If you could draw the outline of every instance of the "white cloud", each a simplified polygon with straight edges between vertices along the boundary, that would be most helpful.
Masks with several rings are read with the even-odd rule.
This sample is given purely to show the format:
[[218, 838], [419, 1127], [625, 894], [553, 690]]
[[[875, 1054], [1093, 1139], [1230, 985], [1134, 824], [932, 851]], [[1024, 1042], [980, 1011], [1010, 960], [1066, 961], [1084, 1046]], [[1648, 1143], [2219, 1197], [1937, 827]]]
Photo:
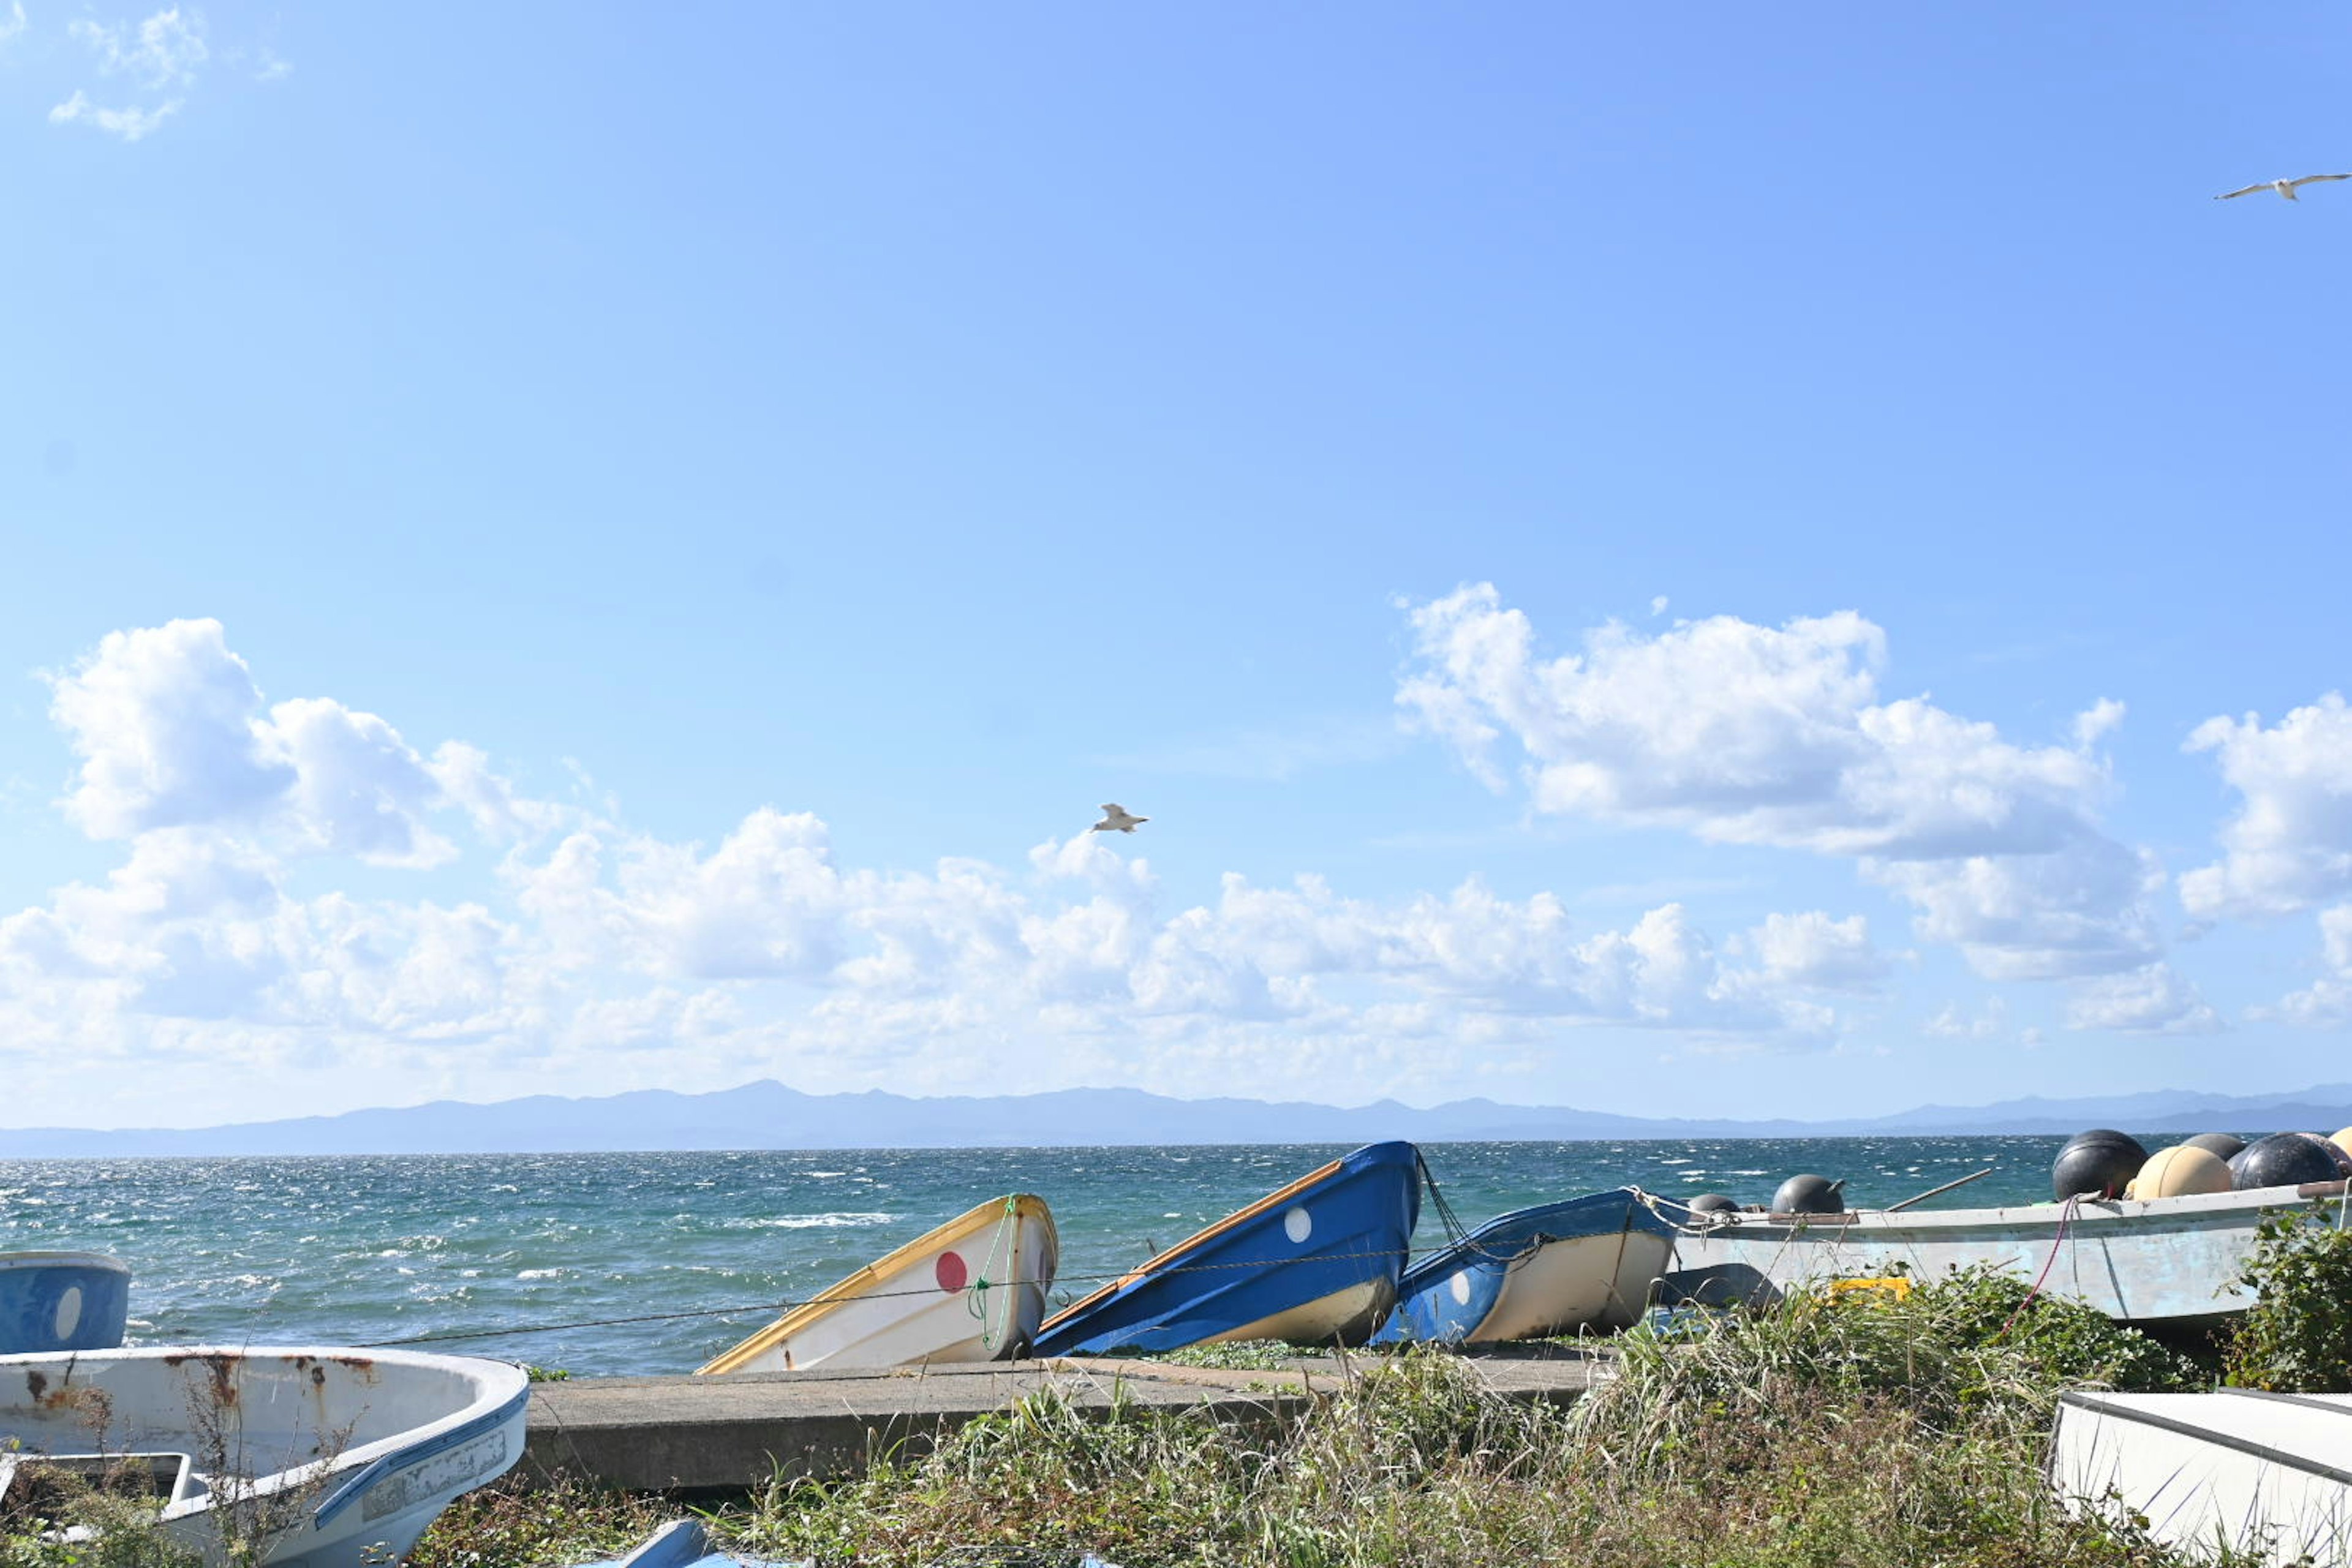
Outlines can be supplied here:
[[1923, 1032], [1931, 1037], [1948, 1038], [1994, 1039], [2006, 1036], [2010, 1030], [2010, 1016], [2006, 1002], [1998, 995], [1986, 998], [1981, 1008], [1974, 1014], [1968, 1013], [1958, 1002], [1948, 1002], [1923, 1025]]
[[2241, 797], [2240, 808], [2221, 830], [2224, 858], [2183, 875], [2178, 883], [2182, 902], [2193, 916], [2273, 915], [2298, 911], [2352, 889], [2352, 712], [2340, 694], [2330, 691], [2312, 705], [2293, 710], [2274, 728], [2263, 729], [2258, 715], [2211, 718], [2190, 733], [2184, 749], [2215, 753], [2224, 780]]
[[2105, 761], [2092, 749], [2119, 721], [2122, 705], [2103, 700], [2074, 721], [2074, 746], [2021, 746], [1919, 698], [1880, 701], [1876, 679], [1886, 651], [1883, 631], [1852, 611], [1768, 627], [1725, 616], [1679, 624], [1652, 637], [1613, 623], [1586, 634], [1582, 653], [1541, 659], [1528, 619], [1482, 584], [1412, 610], [1417, 659], [1400, 684], [1399, 701], [1420, 726], [1450, 742], [1490, 787], [1506, 787], [1506, 750], [1537, 811], [1684, 830], [1707, 841], [1769, 846], [1856, 858], [1865, 875], [1919, 906], [1921, 936], [1959, 943], [1980, 973], [2004, 978], [2105, 973], [2150, 962], [2157, 952], [2146, 904], [2150, 872], [2140, 857], [2103, 835], [2096, 813], [2113, 789]]
[[11, 0], [8, 14], [0, 19], [0, 46], [5, 46], [26, 31], [29, 23], [21, 0]]
[[[1506, 899], [1478, 883], [1386, 901], [1349, 897], [1311, 875], [1275, 887], [1228, 875], [1212, 901], [1171, 910], [1151, 868], [1087, 832], [1037, 846], [1021, 868], [950, 858], [920, 874], [842, 866], [824, 822], [809, 813], [755, 809], [714, 845], [668, 843], [594, 813], [524, 797], [463, 742], [421, 752], [383, 719], [317, 696], [270, 702], [216, 622], [187, 620], [114, 634], [51, 683], [52, 712], [77, 760], [60, 810], [92, 837], [122, 845], [122, 861], [101, 883], [72, 883], [0, 921], [0, 1046], [19, 1061], [197, 1055], [226, 1068], [274, 1063], [456, 1074], [600, 1061], [666, 1040], [670, 1082], [687, 1061], [751, 1073], [796, 1060], [813, 1084], [829, 1074], [947, 1087], [998, 1087], [1006, 1040], [1037, 1087], [1077, 1079], [1296, 1093], [1304, 1073], [1392, 1091], [1423, 1078], [1556, 1057], [1573, 1031], [1600, 1025], [1670, 1031], [1701, 1048], [1805, 1048], [1835, 1037], [1840, 1021], [1818, 993], [1869, 985], [1885, 968], [1859, 917], [1774, 916], [1759, 931], [1753, 968], [1734, 963], [1673, 902], [1616, 927], [1580, 924], [1554, 893]], [[497, 869], [487, 897], [457, 900], [306, 891], [333, 871], [294, 873], [299, 863], [358, 862], [394, 869], [463, 865]]]
[[110, 109], [92, 104], [79, 89], [68, 100], [52, 108], [47, 117], [52, 124], [85, 123], [128, 142], [136, 142], [159, 129], [165, 121], [182, 107], [182, 100], [171, 100], [152, 109], [130, 108]]
[[1654, 595], [1650, 602], [1650, 613], [1654, 617], [1664, 615], [1670, 603], [1667, 595]]
[[2324, 972], [2309, 986], [2287, 994], [2274, 1006], [2250, 1009], [2250, 1016], [2261, 1021], [2281, 1021], [2306, 1027], [2336, 1028], [2352, 1022], [2352, 905], [2338, 905], [2321, 910], [2317, 918], [2322, 942], [2321, 960]]
[[1855, 914], [1839, 921], [1818, 910], [1793, 914], [1773, 913], [1751, 931], [1749, 940], [1762, 960], [1766, 973], [1775, 980], [1811, 987], [1861, 992], [1874, 991], [1891, 971], [1892, 963], [1873, 945], [1864, 917]]
[[202, 14], [173, 7], [153, 14], [134, 26], [127, 23], [103, 24], [81, 18], [69, 23], [69, 34], [89, 46], [102, 75], [125, 75], [145, 88], [157, 90], [193, 82], [197, 69], [210, 57]]
[[2217, 1013], [2202, 1000], [2196, 988], [2165, 963], [2156, 963], [2132, 972], [2105, 975], [2080, 983], [2065, 1009], [2067, 1026], [2076, 1030], [2102, 1029], [2147, 1034], [2176, 1035], [2212, 1033], [2225, 1027]]

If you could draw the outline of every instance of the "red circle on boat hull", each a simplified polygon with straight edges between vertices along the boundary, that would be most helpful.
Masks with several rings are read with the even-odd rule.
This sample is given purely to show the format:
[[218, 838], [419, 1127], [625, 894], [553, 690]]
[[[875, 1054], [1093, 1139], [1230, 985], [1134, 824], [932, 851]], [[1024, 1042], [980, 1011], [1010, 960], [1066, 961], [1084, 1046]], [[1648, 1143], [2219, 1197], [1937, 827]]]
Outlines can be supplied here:
[[945, 1292], [953, 1293], [963, 1289], [968, 1280], [967, 1266], [959, 1254], [950, 1251], [940, 1255], [935, 1266], [935, 1277], [940, 1287]]

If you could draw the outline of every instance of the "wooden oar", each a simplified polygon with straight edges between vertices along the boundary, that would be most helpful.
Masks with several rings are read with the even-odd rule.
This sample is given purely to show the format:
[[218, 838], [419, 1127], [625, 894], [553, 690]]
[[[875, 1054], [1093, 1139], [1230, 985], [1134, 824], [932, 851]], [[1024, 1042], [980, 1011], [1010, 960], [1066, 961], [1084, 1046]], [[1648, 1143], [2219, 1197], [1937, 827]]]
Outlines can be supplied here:
[[1880, 1212], [1890, 1213], [1901, 1210], [1991, 1173], [1996, 1167], [1987, 1167], [1970, 1174], [1950, 1181], [1894, 1205], [1888, 1205]]

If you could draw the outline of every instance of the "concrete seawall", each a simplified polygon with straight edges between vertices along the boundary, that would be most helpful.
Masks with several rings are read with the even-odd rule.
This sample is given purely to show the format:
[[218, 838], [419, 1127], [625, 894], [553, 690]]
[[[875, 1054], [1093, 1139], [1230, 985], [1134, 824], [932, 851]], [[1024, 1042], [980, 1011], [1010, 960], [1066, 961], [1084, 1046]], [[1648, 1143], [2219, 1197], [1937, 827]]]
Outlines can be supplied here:
[[[1046, 1387], [1059, 1390], [1080, 1409], [1107, 1416], [1116, 1402], [1265, 1430], [1287, 1425], [1351, 1376], [1378, 1374], [1381, 1357], [1304, 1357], [1277, 1370], [1205, 1369], [1150, 1361], [1092, 1358], [862, 1371], [750, 1373], [727, 1376], [578, 1379], [533, 1385], [522, 1473], [541, 1476], [560, 1471], [632, 1490], [737, 1490], [783, 1477], [834, 1478], [858, 1473], [878, 1458], [915, 1458], [971, 1421]], [[1509, 1397], [1566, 1405], [1588, 1389], [1605, 1358], [1560, 1347], [1527, 1345], [1465, 1358], [1492, 1387]]]

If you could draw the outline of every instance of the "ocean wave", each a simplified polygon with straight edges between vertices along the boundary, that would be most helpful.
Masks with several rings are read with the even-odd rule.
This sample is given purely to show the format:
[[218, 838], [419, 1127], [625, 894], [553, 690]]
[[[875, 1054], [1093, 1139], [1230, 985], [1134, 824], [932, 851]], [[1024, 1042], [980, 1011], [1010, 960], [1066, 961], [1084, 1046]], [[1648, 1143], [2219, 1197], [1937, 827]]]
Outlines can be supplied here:
[[825, 1213], [812, 1215], [794, 1215], [760, 1218], [731, 1218], [721, 1221], [721, 1228], [748, 1230], [859, 1227], [893, 1223], [900, 1216], [887, 1213]]

